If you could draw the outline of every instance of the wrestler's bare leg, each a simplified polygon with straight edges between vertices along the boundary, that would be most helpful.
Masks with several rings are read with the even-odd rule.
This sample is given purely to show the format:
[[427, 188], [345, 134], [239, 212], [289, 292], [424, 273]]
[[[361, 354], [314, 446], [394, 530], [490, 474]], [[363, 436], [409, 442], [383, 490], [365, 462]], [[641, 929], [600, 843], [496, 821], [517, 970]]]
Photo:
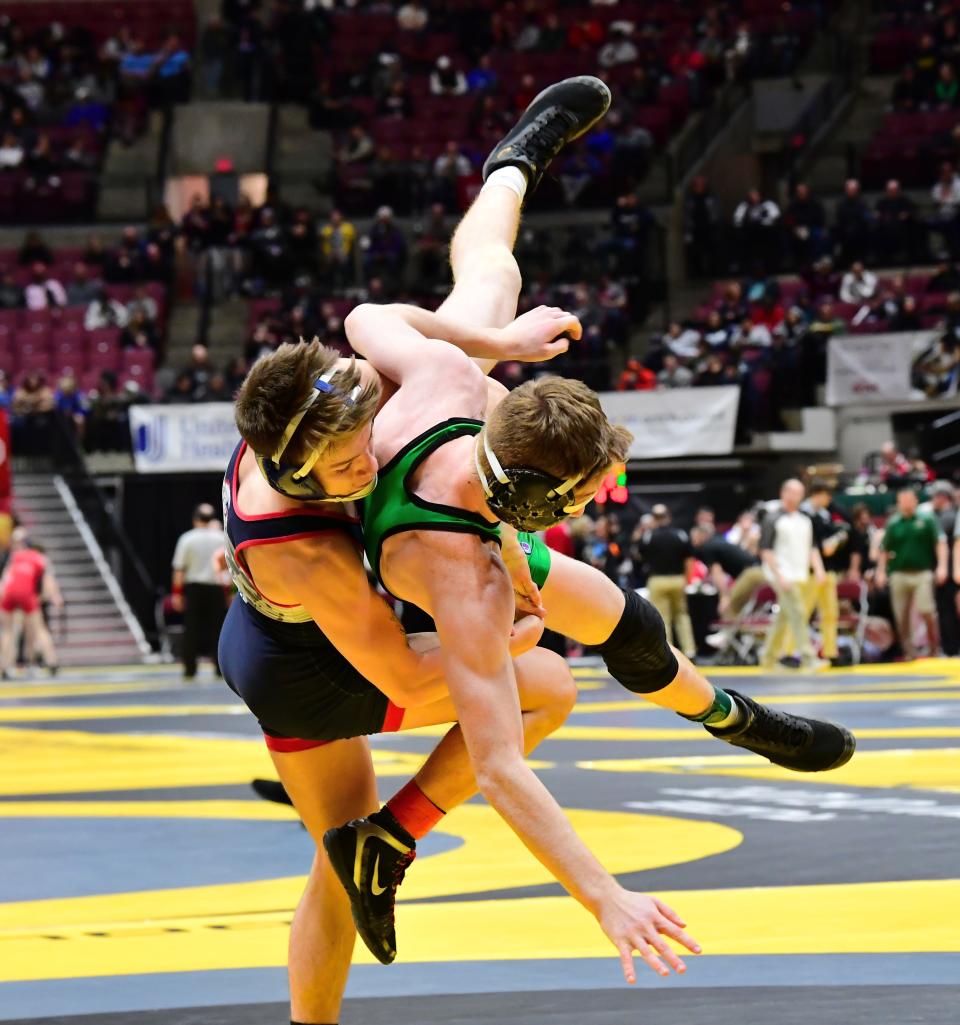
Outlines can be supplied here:
[[[599, 570], [556, 552], [552, 552], [550, 573], [542, 592], [548, 627], [584, 645], [599, 646], [609, 639], [620, 621], [625, 605], [624, 592]], [[679, 670], [674, 680], [661, 689], [637, 696], [684, 715], [697, 717], [711, 707], [715, 698], [714, 688], [681, 653], [673, 649], [678, 658]]]
[[289, 981], [291, 996], [291, 1019], [303, 1023], [337, 1022], [356, 937], [349, 900], [332, 869], [321, 842], [325, 831], [348, 820], [370, 814], [378, 807], [376, 783], [367, 739], [358, 737], [295, 753], [270, 752], [281, 781], [317, 848], [305, 890], [294, 915], [289, 940]]
[[[522, 199], [518, 193], [505, 186], [485, 187], [457, 227], [451, 245], [451, 264], [456, 285], [440, 309], [464, 321], [484, 327], [503, 327], [515, 317], [522, 278], [512, 251], [519, 225]], [[550, 627], [587, 645], [598, 645], [609, 638], [619, 622], [624, 608], [624, 592], [598, 570], [555, 554], [544, 593]], [[675, 680], [660, 690], [643, 696], [652, 702], [685, 715], [700, 715], [713, 705], [714, 687], [678, 652], [680, 668]], [[492, 389], [502, 388], [491, 381]]]

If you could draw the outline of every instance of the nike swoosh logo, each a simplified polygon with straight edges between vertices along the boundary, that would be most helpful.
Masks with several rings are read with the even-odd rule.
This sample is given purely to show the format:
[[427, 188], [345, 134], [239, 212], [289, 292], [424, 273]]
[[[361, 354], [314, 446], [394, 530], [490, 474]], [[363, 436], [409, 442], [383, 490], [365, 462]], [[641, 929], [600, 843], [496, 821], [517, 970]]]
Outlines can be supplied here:
[[378, 896], [382, 894], [386, 891], [386, 887], [381, 887], [379, 884], [379, 852], [375, 859], [372, 876], [371, 889], [374, 896]]

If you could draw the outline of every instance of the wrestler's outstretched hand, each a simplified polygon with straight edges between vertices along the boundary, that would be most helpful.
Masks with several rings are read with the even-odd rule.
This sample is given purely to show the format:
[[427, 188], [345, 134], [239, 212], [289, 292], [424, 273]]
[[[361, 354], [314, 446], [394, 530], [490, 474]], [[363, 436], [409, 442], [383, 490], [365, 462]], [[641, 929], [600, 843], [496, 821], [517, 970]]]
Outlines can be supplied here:
[[548, 360], [568, 350], [570, 340], [579, 340], [582, 334], [582, 328], [579, 320], [575, 315], [555, 307], [540, 306], [518, 317], [510, 324], [500, 330], [501, 339], [506, 343], [506, 354], [501, 358], [529, 362], [536, 362]]
[[669, 937], [695, 954], [702, 952], [700, 946], [684, 930], [685, 923], [673, 909], [658, 899], [617, 887], [602, 903], [597, 912], [597, 917], [602, 929], [618, 950], [625, 980], [632, 985], [636, 980], [633, 958], [634, 951], [661, 977], [669, 975], [668, 965], [677, 973], [686, 972], [686, 965], [667, 943], [664, 937]]

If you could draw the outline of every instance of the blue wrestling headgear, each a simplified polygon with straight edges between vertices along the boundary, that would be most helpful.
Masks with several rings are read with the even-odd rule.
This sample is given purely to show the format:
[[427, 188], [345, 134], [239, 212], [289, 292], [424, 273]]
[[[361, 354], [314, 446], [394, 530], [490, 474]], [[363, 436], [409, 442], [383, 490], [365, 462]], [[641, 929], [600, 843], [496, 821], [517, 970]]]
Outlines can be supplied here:
[[322, 394], [338, 396], [352, 406], [361, 392], [361, 385], [357, 385], [347, 394], [340, 391], [331, 381], [337, 372], [334, 367], [316, 379], [310, 395], [288, 423], [275, 451], [268, 458], [256, 453], [256, 461], [264, 477], [272, 488], [285, 496], [304, 501], [347, 502], [364, 498], [373, 491], [377, 483], [376, 474], [366, 487], [348, 495], [328, 495], [317, 480], [311, 475], [311, 471], [323, 453], [326, 446], [317, 447], [299, 468], [280, 462], [283, 454], [308, 411]]
[[480, 438], [474, 453], [477, 472], [490, 508], [500, 519], [519, 531], [532, 532], [548, 528], [560, 522], [581, 506], [571, 506], [571, 490], [582, 479], [579, 475], [565, 480], [529, 467], [512, 467], [505, 469], [500, 463], [490, 446], [484, 430], [481, 434], [483, 450], [494, 479], [489, 481], [481, 466], [479, 455]]

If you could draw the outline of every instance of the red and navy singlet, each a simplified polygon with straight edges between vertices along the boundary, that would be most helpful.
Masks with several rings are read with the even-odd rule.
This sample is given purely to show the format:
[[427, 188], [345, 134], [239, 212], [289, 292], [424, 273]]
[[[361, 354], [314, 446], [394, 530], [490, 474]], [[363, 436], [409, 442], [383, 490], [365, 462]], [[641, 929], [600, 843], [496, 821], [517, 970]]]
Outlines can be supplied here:
[[358, 544], [358, 559], [362, 550], [362, 534], [358, 519], [341, 514], [307, 507], [274, 513], [245, 515], [237, 502], [240, 463], [247, 446], [242, 441], [232, 455], [223, 484], [224, 531], [227, 563], [238, 590], [238, 599], [231, 604], [220, 636], [218, 660], [227, 684], [241, 697], [259, 721], [269, 747], [281, 751], [296, 751], [325, 742], [398, 729], [403, 713], [341, 655], [303, 606], [291, 606], [276, 602], [259, 590], [246, 564], [245, 553], [250, 547], [292, 541], [342, 531]]
[[312, 509], [304, 503], [303, 509], [291, 509], [273, 513], [244, 515], [238, 505], [239, 465], [248, 446], [240, 441], [232, 456], [224, 479], [222, 493], [226, 560], [232, 579], [242, 599], [267, 618], [282, 623], [312, 623], [311, 615], [302, 605], [288, 606], [274, 601], [260, 591], [253, 579], [246, 562], [245, 551], [251, 547], [281, 543], [337, 532], [345, 533], [362, 550], [362, 532], [358, 518], [326, 510]]

